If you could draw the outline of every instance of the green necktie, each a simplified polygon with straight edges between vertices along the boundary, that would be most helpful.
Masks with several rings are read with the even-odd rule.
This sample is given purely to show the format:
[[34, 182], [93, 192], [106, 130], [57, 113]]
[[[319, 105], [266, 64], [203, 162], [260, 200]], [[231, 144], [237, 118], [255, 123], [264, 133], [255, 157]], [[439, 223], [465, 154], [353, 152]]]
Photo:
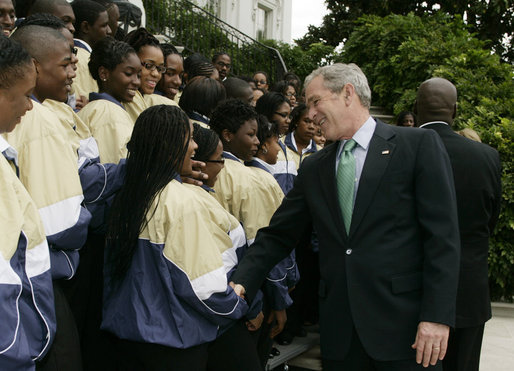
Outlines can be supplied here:
[[349, 233], [353, 209], [353, 205], [355, 181], [355, 159], [351, 151], [354, 149], [357, 144], [353, 139], [349, 139], [344, 145], [338, 166], [336, 178], [337, 182], [338, 197], [343, 219], [347, 234]]

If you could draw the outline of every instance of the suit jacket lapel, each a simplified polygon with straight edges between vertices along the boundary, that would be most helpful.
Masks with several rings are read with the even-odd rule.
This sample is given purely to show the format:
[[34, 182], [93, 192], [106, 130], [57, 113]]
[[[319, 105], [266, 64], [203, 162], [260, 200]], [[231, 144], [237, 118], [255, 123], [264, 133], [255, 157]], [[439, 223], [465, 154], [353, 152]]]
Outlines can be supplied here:
[[350, 229], [350, 236], [354, 233], [358, 226], [361, 222], [376, 192], [395, 149], [395, 143], [389, 141], [395, 134], [388, 125], [377, 120], [377, 125], [374, 133], [369, 145], [364, 165], [359, 182]]
[[318, 168], [319, 174], [321, 181], [321, 186], [324, 194], [324, 198], [327, 202], [327, 204], [337, 229], [344, 240], [346, 240], [346, 235], [337, 193], [337, 189], [335, 173], [336, 172], [335, 165], [335, 160], [339, 143], [340, 142], [335, 142], [325, 149], [324, 157], [320, 160], [320, 164]]

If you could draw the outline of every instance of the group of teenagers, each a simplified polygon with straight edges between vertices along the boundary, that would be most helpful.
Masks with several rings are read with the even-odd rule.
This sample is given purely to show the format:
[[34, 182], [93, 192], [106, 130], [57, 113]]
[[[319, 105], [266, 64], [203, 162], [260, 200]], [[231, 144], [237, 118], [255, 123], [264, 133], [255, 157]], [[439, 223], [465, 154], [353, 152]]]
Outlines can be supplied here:
[[[108, 369], [135, 370], [263, 370], [268, 359], [274, 338], [283, 330], [292, 301], [290, 294], [300, 279], [294, 252], [274, 267], [251, 303], [235, 293], [228, 282], [261, 227], [265, 227], [293, 184], [302, 160], [318, 150], [314, 137], [323, 143], [318, 127], [309, 119], [307, 105], [296, 100], [299, 86], [284, 81], [281, 91], [268, 91], [268, 76], [260, 71], [249, 81], [229, 76], [230, 56], [220, 52], [211, 61], [197, 54], [185, 60], [172, 45], [162, 44], [143, 27], [124, 36], [124, 42], [111, 37], [111, 2], [79, 0], [73, 2], [38, 0], [12, 28], [4, 26], [0, 49], [0, 173], [0, 316], [0, 368], [5, 370]], [[9, 6], [11, 0], [0, 0], [1, 7]], [[254, 101], [254, 89], [263, 94]]]
[[[143, 27], [124, 35], [117, 27], [117, 6], [106, 0], [36, 0], [15, 11], [11, 0], [0, 0], [0, 135], [0, 370], [263, 370], [271, 353], [273, 338], [288, 344], [283, 329], [300, 336], [301, 328], [289, 327], [307, 307], [318, 306], [321, 355], [324, 370], [411, 370], [426, 367], [436, 370], [478, 370], [484, 323], [492, 316], [487, 281], [487, 256], [489, 237], [498, 218], [501, 197], [500, 162], [496, 150], [457, 135], [451, 127], [456, 116], [457, 90], [450, 81], [435, 77], [420, 84], [413, 114], [400, 125], [387, 125], [370, 116], [371, 93], [365, 74], [354, 64], [336, 64], [315, 69], [305, 80], [305, 104], [299, 79], [290, 73], [272, 87], [263, 70], [247, 78], [230, 77], [232, 62], [228, 53], [216, 53], [210, 60], [197, 53], [184, 59], [172, 45], [162, 44]], [[304, 301], [298, 291], [312, 289], [315, 295]], [[324, 148], [324, 136], [333, 143]]]

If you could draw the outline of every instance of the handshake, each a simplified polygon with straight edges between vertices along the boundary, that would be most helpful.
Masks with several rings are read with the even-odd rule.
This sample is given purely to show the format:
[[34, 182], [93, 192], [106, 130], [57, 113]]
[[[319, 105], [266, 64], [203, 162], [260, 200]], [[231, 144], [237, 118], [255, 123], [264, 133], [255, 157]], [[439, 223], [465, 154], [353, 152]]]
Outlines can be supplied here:
[[[283, 329], [287, 320], [286, 310], [272, 310], [268, 319], [268, 325], [275, 321], [275, 325], [271, 328], [270, 337], [273, 338], [280, 333]], [[250, 331], [255, 331], [259, 329], [262, 324], [264, 317], [262, 310], [255, 318], [246, 322], [247, 329]], [[237, 295], [245, 300], [245, 288], [241, 285], [233, 282], [229, 282], [229, 284]]]

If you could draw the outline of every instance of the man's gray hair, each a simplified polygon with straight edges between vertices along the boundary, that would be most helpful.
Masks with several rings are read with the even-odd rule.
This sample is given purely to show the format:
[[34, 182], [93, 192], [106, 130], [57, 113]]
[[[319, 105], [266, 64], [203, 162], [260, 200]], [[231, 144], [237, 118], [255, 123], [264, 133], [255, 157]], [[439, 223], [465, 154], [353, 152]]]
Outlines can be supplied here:
[[357, 65], [352, 63], [348, 64], [337, 63], [333, 65], [321, 67], [317, 69], [307, 76], [304, 85], [306, 88], [314, 78], [318, 76], [323, 76], [323, 85], [332, 92], [339, 94], [345, 85], [349, 83], [353, 85], [362, 105], [369, 109], [371, 104], [371, 91], [366, 77], [362, 71]]

